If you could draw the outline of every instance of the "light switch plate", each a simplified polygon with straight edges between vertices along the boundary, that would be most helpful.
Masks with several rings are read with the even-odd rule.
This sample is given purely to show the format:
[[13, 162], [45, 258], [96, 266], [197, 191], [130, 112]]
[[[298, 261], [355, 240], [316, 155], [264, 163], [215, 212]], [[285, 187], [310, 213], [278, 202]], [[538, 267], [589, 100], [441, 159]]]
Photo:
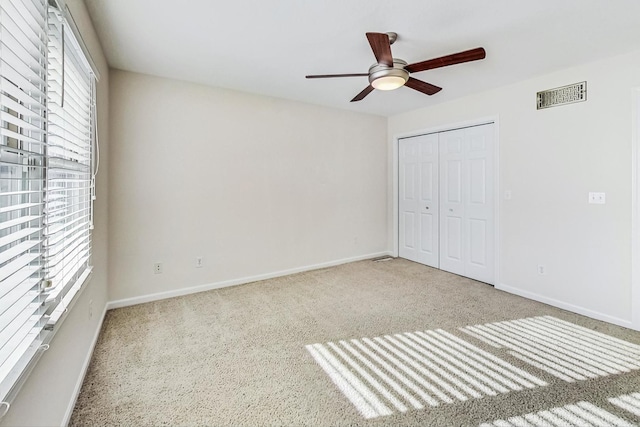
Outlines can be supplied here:
[[590, 204], [605, 204], [606, 200], [605, 193], [603, 192], [590, 192], [589, 195], [589, 199], [588, 199]]

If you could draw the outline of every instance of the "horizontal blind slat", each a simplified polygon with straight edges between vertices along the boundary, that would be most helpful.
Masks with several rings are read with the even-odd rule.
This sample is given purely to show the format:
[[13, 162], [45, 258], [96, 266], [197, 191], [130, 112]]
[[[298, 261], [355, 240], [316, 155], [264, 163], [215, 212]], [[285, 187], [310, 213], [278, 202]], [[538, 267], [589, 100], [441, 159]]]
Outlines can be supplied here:
[[[88, 130], [90, 126], [90, 115], [83, 116], [72, 114], [61, 114], [55, 109], [51, 109], [49, 116], [49, 121], [50, 133], [56, 135], [66, 136], [70, 134], [74, 135], [76, 139], [83, 141], [87, 141], [91, 136]], [[69, 98], [65, 98], [65, 103], [72, 103]]]
[[0, 264], [3, 264], [13, 258], [18, 256], [23, 253], [28, 251], [42, 243], [42, 240], [27, 240], [11, 247], [10, 249], [0, 252]]
[[1, 282], [39, 258], [41, 257], [41, 253], [27, 253], [14, 260], [0, 268], [0, 282]]
[[0, 128], [0, 135], [7, 137], [16, 139], [23, 142], [34, 144], [45, 144], [45, 142], [25, 135], [15, 132], [5, 128]]
[[29, 1], [24, 2], [16, 0], [5, 0], [5, 2], [12, 4], [19, 13], [23, 20], [35, 31], [40, 31], [44, 29], [45, 25], [45, 19], [44, 10], [39, 9], [33, 2]]
[[[65, 69], [64, 78], [62, 78], [62, 73], [48, 68], [49, 86], [50, 90], [54, 93], [60, 95], [64, 92], [66, 97], [66, 92], [71, 92], [71, 96], [79, 100], [86, 99], [90, 96], [90, 82], [88, 78], [75, 72], [72, 64], [65, 62]], [[64, 83], [64, 91], [61, 89]], [[77, 105], [84, 105], [81, 103]], [[86, 78], [86, 81], [82, 81]]]
[[18, 43], [25, 49], [29, 51], [31, 57], [35, 59], [41, 58], [45, 59], [45, 52], [44, 48], [38, 48], [37, 44], [38, 42], [38, 35], [25, 25], [19, 24], [9, 16], [5, 15], [7, 17], [0, 24], [0, 37], [5, 38], [5, 34], [10, 34], [14, 39]]
[[[32, 276], [37, 273], [42, 269], [42, 266], [32, 266], [21, 269], [21, 271], [13, 275], [6, 280], [0, 288], [0, 303], [1, 305], [5, 296], [19, 289], [19, 285], [23, 284], [29, 281], [28, 279]], [[35, 282], [39, 281], [39, 279]]]
[[36, 300], [44, 299], [41, 292], [37, 291], [28, 291], [15, 301], [4, 311], [0, 307], [0, 331], [4, 330], [10, 325], [11, 321], [30, 306], [37, 304], [33, 308], [37, 310], [42, 303]]
[[49, 157], [49, 164], [48, 169], [51, 171], [59, 171], [81, 172], [85, 173], [90, 172], [89, 169], [90, 165], [77, 162], [57, 157]]
[[6, 62], [2, 57], [0, 63], [0, 67], [2, 67], [2, 71], [3, 77], [7, 80], [20, 88], [24, 91], [40, 96], [45, 96], [45, 88], [34, 84], [26, 78], [19, 73], [11, 64]]
[[38, 227], [32, 227], [30, 228], [25, 228], [18, 231], [10, 234], [1, 238], [0, 239], [0, 247], [5, 246], [11, 243], [18, 241], [38, 232], [43, 229]]
[[9, 228], [35, 221], [39, 220], [43, 217], [39, 216], [29, 215], [27, 216], [22, 216], [18, 218], [12, 220], [6, 221], [0, 223], [0, 231]]
[[[58, 233], [72, 225], [81, 222], [87, 222], [89, 218], [89, 214], [85, 214], [87, 215], [80, 216], [70, 221], [61, 224], [59, 223], [55, 225], [50, 225], [45, 235], [54, 235]], [[78, 215], [74, 211], [74, 213], [70, 215]]]
[[[18, 114], [22, 115], [21, 121], [26, 121], [44, 131], [44, 111], [45, 109], [44, 104], [30, 103], [32, 104], [25, 104], [23, 99], [16, 97], [21, 102], [18, 102], [8, 97], [3, 97], [2, 103], [7, 109], [15, 111]], [[10, 88], [7, 92], [11, 94], [11, 89], [16, 87], [7, 81], [6, 86]], [[19, 92], [24, 94], [26, 92], [20, 91]], [[5, 91], [5, 86], [1, 88]], [[23, 98], [27, 98], [25, 95]]]
[[34, 208], [43, 205], [43, 203], [24, 203], [24, 204], [8, 206], [3, 208], [0, 208], [0, 214], [4, 213], [18, 210]]
[[49, 226], [50, 226], [54, 224], [58, 224], [65, 221], [69, 218], [73, 216], [83, 214], [84, 216], [85, 212], [88, 216], [88, 212], [90, 208], [91, 207], [87, 206], [86, 207], [65, 215], [53, 217], [47, 217], [45, 220], [45, 224]]
[[31, 132], [35, 132], [44, 134], [45, 130], [41, 129], [41, 128], [30, 123], [22, 119], [4, 111], [0, 111], [0, 120], [8, 122], [17, 127], [22, 128]]
[[31, 42], [33, 49], [43, 49], [44, 47], [45, 36], [44, 31], [44, 25], [40, 26], [41, 27], [31, 25], [33, 22], [33, 14], [24, 9], [25, 3], [13, 0], [5, 1], [2, 5], [2, 9], [6, 11], [5, 16], [16, 24], [19, 28], [23, 29]]
[[84, 198], [87, 200], [82, 200], [76, 203], [72, 204], [61, 205], [57, 203], [50, 209], [45, 212], [48, 217], [54, 216], [58, 216], [62, 214], [66, 214], [67, 212], [74, 211], [76, 207], [88, 204], [88, 195]]
[[[45, 114], [45, 106], [44, 93], [38, 93], [40, 92], [32, 93], [21, 89], [2, 75], [0, 77], [0, 90], [14, 97], [20, 104], [18, 105], [23, 105], [28, 108], [25, 110], [33, 112], [32, 115], [36, 114], [34, 111], [39, 110], [38, 117], [44, 120]], [[6, 102], [14, 100], [8, 98], [3, 99], [3, 104]]]
[[50, 281], [56, 286], [66, 286], [72, 278], [79, 272], [81, 268], [89, 258], [89, 249], [84, 246], [76, 250], [71, 254], [67, 255], [65, 261], [52, 268], [50, 272], [48, 272]]
[[38, 286], [39, 280], [32, 279], [22, 283], [20, 286], [14, 289], [14, 292], [7, 294], [0, 302], [0, 313], [3, 313], [11, 309], [12, 306], [23, 299], [27, 295], [32, 293], [37, 294], [37, 298], [41, 299], [41, 304], [45, 302], [46, 296], [38, 290]]
[[48, 262], [47, 266], [48, 270], [47, 273], [51, 276], [56, 274], [55, 272], [60, 270], [64, 265], [69, 264], [70, 260], [79, 252], [90, 251], [89, 243], [90, 243], [89, 235], [86, 234], [64, 243], [64, 251], [62, 251], [57, 255], [50, 256], [47, 260]]
[[[10, 49], [5, 47], [2, 52], [3, 54], [3, 63], [7, 64], [11, 64], [12, 68], [16, 71], [20, 73], [23, 78], [27, 79], [33, 84], [37, 86], [44, 85], [46, 80], [44, 76], [40, 74], [30, 67], [30, 65], [40, 65], [38, 64], [30, 64], [26, 63], [15, 53]], [[39, 70], [43, 70], [40, 67]]]
[[65, 150], [69, 151], [73, 151], [85, 157], [90, 156], [90, 147], [83, 140], [79, 140], [72, 137], [70, 138], [59, 135], [53, 134], [49, 134], [49, 147], [58, 147]]
[[46, 248], [55, 248], [50, 250], [50, 252], [56, 252], [55, 246], [59, 246], [59, 243], [65, 240], [71, 242], [81, 237], [83, 233], [87, 230], [88, 223], [81, 223], [69, 230], [64, 232], [63, 234], [59, 234], [59, 233], [54, 236], [48, 236], [45, 245]]
[[[44, 192], [41, 190], [24, 190], [22, 191], [18, 191], [0, 192], [0, 197], [7, 197], [19, 195], [26, 195], [42, 193]], [[0, 226], [1, 228], [1, 223]]]
[[[51, 132], [70, 131], [75, 129], [77, 134], [84, 137], [86, 128], [90, 127], [91, 118], [90, 111], [86, 110], [87, 111], [79, 110], [78, 102], [67, 92], [65, 92], [64, 102], [65, 106], [63, 111], [59, 106], [61, 101], [57, 101], [54, 97], [50, 105], [50, 125], [55, 127]], [[65, 126], [70, 126], [73, 128], [67, 130]]]
[[42, 315], [33, 314], [26, 316], [20, 318], [24, 322], [21, 326], [6, 343], [0, 350], [0, 378], [4, 378], [8, 374], [10, 370], [26, 352], [31, 344], [37, 339], [42, 328], [37, 327], [43, 319]]

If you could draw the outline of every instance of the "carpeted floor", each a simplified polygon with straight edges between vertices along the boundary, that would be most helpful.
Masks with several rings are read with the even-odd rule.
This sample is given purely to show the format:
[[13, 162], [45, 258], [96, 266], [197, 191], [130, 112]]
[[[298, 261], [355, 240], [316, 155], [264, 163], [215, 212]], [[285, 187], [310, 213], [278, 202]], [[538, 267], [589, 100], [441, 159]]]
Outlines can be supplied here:
[[542, 426], [579, 425], [637, 425], [640, 421], [640, 368], [640, 333], [581, 316], [496, 290], [488, 285], [400, 259], [383, 262], [364, 261], [316, 271], [109, 311], [71, 421], [71, 425], [208, 425], [212, 426], [311, 425], [438, 425]]

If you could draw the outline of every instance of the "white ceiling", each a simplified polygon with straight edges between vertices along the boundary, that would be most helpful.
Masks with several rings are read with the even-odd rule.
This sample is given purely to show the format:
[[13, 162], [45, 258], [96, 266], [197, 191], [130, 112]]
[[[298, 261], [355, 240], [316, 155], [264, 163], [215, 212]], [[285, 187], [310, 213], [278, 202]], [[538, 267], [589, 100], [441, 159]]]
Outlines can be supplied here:
[[[577, 64], [640, 49], [640, 1], [636, 0], [353, 0], [85, 0], [111, 66], [115, 68], [366, 113], [390, 115], [434, 104]], [[396, 31], [400, 36], [392, 48], [394, 56], [412, 63], [477, 47], [484, 47], [488, 53], [485, 60], [417, 73], [412, 76], [442, 87], [442, 92], [430, 97], [405, 87], [391, 92], [375, 91], [361, 102], [349, 103], [351, 99], [369, 84], [366, 77], [314, 80], [304, 79], [307, 74], [343, 73], [366, 73], [374, 58], [364, 33]]]

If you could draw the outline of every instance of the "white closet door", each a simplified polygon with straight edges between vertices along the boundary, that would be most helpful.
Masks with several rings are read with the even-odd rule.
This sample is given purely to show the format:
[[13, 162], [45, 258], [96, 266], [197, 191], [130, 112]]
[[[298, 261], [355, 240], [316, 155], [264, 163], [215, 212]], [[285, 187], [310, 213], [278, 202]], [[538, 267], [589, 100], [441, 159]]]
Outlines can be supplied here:
[[485, 125], [440, 133], [440, 163], [441, 213], [440, 232], [441, 236], [440, 253], [440, 269], [492, 284], [494, 280], [494, 219], [493, 156], [493, 124]]
[[494, 151], [493, 147], [494, 131], [493, 124], [465, 129], [466, 149], [466, 175], [467, 183], [464, 187], [469, 189], [463, 192], [465, 199], [465, 213], [466, 229], [464, 247], [465, 269], [465, 276], [487, 283], [494, 284], [494, 229], [495, 225], [494, 216], [494, 166], [493, 161]]
[[402, 139], [399, 142], [400, 163], [399, 168], [399, 256], [414, 261], [437, 268], [439, 264], [439, 248], [438, 163], [438, 134], [434, 134]]
[[441, 237], [440, 250], [440, 269], [454, 273], [464, 275], [463, 250], [464, 220], [463, 186], [464, 178], [464, 139], [465, 129], [445, 132], [439, 134], [440, 154], [440, 233]]

